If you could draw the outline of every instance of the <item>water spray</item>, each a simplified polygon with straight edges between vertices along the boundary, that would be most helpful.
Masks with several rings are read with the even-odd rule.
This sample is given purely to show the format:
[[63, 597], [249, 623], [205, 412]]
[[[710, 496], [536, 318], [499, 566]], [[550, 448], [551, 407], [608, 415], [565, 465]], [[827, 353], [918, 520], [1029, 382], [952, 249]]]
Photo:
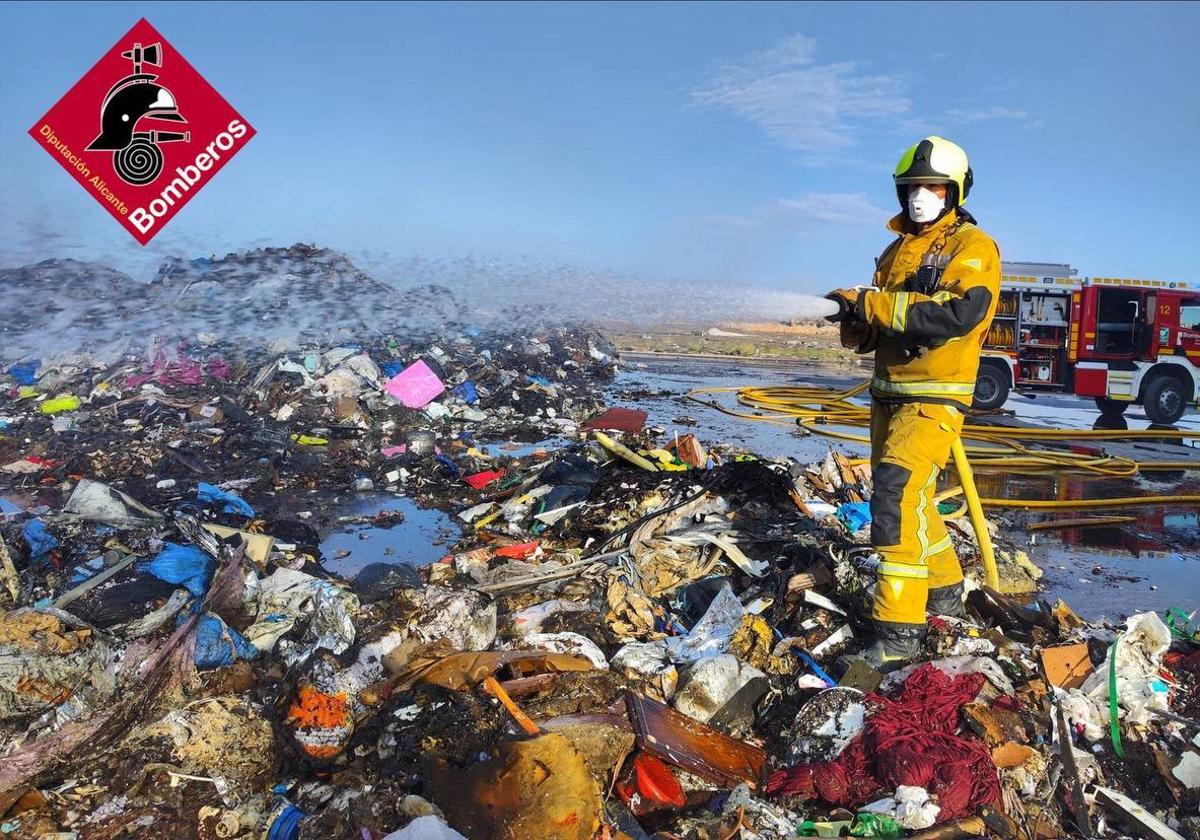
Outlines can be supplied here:
[[824, 320], [835, 322], [842, 320], [848, 313], [841, 299], [798, 294], [789, 296], [784, 306], [791, 320]]

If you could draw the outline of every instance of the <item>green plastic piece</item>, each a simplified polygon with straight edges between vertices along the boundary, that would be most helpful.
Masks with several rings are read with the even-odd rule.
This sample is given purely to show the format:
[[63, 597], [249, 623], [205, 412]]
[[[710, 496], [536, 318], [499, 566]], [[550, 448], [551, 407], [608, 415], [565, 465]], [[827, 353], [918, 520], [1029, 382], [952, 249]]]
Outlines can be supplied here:
[[882, 814], [866, 813], [859, 813], [850, 830], [851, 836], [869, 838], [902, 838], [906, 836], [903, 828], [892, 818]]
[[1110, 649], [1109, 666], [1109, 699], [1110, 721], [1110, 735], [1114, 750], [1118, 757], [1124, 758], [1118, 715], [1118, 704], [1116, 659], [1117, 647], [1122, 636], [1118, 635]]
[[1200, 626], [1195, 625], [1188, 615], [1178, 608], [1171, 608], [1164, 612], [1165, 622], [1173, 635], [1182, 639], [1196, 641], [1200, 641]]
[[41, 405], [41, 412], [47, 414], [55, 414], [69, 411], [73, 411], [79, 408], [81, 404], [79, 397], [72, 395], [63, 395], [45, 400]]

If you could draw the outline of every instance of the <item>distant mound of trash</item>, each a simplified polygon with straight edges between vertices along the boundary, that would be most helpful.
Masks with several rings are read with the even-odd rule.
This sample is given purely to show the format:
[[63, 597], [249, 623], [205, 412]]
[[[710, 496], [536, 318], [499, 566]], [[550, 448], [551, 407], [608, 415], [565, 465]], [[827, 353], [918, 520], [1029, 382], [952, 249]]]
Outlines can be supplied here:
[[84, 351], [105, 360], [145, 348], [152, 339], [177, 337], [198, 340], [202, 343], [254, 347], [282, 341], [284, 345], [362, 340], [386, 334], [418, 335], [462, 327], [466, 316], [463, 304], [450, 289], [429, 283], [402, 290], [367, 275], [338, 251], [297, 244], [287, 248], [264, 248], [193, 260], [168, 259], [159, 267], [156, 277], [148, 284], [100, 264], [55, 258], [19, 268], [0, 270], [0, 281], [12, 313], [0, 327], [0, 361], [15, 361], [29, 356]]

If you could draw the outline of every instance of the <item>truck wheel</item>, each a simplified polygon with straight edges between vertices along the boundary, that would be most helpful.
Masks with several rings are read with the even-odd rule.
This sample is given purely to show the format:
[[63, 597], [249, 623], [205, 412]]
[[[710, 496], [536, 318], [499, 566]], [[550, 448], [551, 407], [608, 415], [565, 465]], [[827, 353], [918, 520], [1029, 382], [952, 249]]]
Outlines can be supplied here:
[[1124, 414], [1129, 403], [1128, 401], [1113, 399], [1105, 397], [1095, 397], [1095, 402], [1097, 407], [1103, 416], [1109, 416], [1118, 417]]
[[1175, 376], [1159, 375], [1148, 384], [1144, 392], [1143, 403], [1146, 415], [1152, 423], [1167, 425], [1174, 424], [1183, 415], [1187, 402], [1182, 383]]
[[980, 366], [975, 386], [973, 401], [973, 407], [978, 410], [993, 410], [1003, 405], [1009, 394], [1010, 386], [1007, 378], [995, 365], [985, 364]]

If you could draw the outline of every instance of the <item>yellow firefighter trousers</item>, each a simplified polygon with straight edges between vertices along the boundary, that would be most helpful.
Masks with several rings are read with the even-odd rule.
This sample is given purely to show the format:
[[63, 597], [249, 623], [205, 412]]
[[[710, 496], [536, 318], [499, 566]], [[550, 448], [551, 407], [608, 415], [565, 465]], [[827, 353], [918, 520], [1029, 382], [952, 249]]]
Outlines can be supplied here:
[[873, 544], [881, 560], [873, 606], [873, 618], [877, 621], [924, 625], [928, 590], [960, 583], [964, 576], [945, 526], [934, 501], [938, 476], [947, 464], [954, 440], [960, 435], [964, 415], [955, 407], [931, 403], [889, 403], [877, 401], [872, 402], [871, 425], [873, 492], [871, 503]]

